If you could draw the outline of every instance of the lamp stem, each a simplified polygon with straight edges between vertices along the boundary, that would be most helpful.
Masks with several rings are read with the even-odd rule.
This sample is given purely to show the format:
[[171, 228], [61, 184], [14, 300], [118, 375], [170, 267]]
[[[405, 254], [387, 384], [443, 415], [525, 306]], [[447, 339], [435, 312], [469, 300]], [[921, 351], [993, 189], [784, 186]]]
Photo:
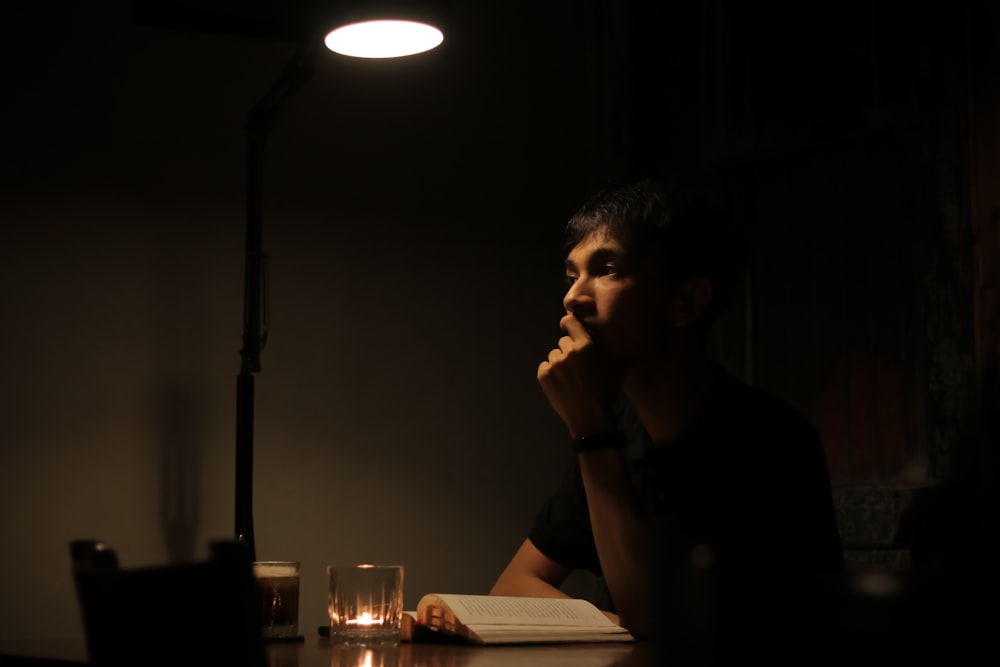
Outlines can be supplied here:
[[237, 378], [235, 512], [235, 538], [248, 547], [252, 561], [257, 559], [253, 522], [253, 469], [254, 373], [261, 371], [260, 352], [266, 342], [269, 319], [269, 304], [267, 292], [267, 262], [262, 250], [262, 163], [264, 146], [271, 126], [282, 106], [313, 74], [312, 62], [316, 50], [313, 40], [309, 40], [295, 52], [267, 93], [250, 109], [247, 122], [246, 238], [243, 331], [240, 371]]

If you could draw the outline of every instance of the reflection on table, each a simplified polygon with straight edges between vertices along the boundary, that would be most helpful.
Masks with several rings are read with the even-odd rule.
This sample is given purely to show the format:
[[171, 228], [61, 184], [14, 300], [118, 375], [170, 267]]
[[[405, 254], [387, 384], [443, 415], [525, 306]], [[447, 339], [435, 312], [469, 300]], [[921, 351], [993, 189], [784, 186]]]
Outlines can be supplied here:
[[[487, 646], [404, 642], [394, 647], [345, 647], [332, 644], [328, 638], [308, 637], [298, 642], [271, 642], [266, 645], [268, 667], [571, 667], [646, 667], [654, 665], [650, 647], [642, 643], [632, 644], [613, 643]], [[82, 639], [60, 639], [56, 640], [29, 640], [0, 643], [0, 665], [31, 665], [35, 667], [71, 667], [87, 665], [86, 647]], [[149, 642], [135, 657], [135, 665], [143, 665], [157, 649], [155, 642]], [[193, 654], [190, 664], [203, 664]], [[141, 655], [146, 650], [150, 655]]]
[[445, 644], [403, 643], [393, 647], [357, 647], [332, 645], [327, 638], [306, 639], [305, 644], [274, 644], [268, 646], [269, 667], [490, 667], [523, 666], [606, 667], [617, 666], [628, 667], [649, 664], [645, 645], [613, 643], [588, 644], [494, 646], [469, 646]]

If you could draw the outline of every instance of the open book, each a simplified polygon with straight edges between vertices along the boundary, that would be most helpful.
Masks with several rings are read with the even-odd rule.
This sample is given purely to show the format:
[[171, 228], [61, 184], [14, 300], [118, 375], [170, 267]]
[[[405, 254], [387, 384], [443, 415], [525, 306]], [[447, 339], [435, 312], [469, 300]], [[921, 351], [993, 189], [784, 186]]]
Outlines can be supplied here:
[[491, 644], [606, 642], [635, 641], [626, 629], [615, 624], [606, 615], [590, 602], [582, 599], [540, 598], [458, 594], [427, 594], [419, 600], [415, 614], [412, 641], [454, 640], [477, 644]]

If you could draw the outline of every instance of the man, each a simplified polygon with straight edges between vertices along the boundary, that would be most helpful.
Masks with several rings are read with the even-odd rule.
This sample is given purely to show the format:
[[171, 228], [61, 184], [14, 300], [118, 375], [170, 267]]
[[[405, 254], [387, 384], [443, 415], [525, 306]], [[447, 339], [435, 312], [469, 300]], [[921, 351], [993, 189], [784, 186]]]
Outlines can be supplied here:
[[567, 427], [575, 455], [567, 478], [536, 515], [532, 530], [494, 584], [491, 595], [566, 596], [558, 587], [573, 570], [584, 569], [602, 576], [610, 596], [605, 612], [638, 637], [651, 637], [665, 618], [661, 606], [691, 581], [698, 566], [716, 573], [716, 590], [752, 571], [755, 577], [839, 570], [843, 559], [826, 464], [817, 429], [785, 402], [734, 377], [709, 357], [708, 333], [742, 271], [742, 244], [727, 219], [693, 200], [669, 202], [663, 191], [648, 180], [598, 193], [568, 221], [566, 271], [568, 284], [560, 326], [564, 334], [538, 367], [537, 378], [550, 404]]

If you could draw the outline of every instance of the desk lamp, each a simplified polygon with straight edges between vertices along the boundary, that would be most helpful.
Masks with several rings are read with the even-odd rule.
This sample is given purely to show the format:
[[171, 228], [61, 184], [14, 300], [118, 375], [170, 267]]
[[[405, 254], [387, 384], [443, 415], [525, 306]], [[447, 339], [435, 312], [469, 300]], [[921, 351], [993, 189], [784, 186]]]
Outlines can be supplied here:
[[321, 42], [332, 52], [347, 56], [366, 58], [390, 58], [414, 55], [437, 47], [443, 40], [439, 15], [426, 3], [415, 4], [395, 1], [380, 9], [377, 2], [360, 3], [358, 7], [348, 7], [346, 2], [337, 3], [336, 16], [330, 15], [322, 24], [333, 27], [306, 40], [286, 65], [268, 91], [249, 111], [247, 123], [248, 156], [246, 216], [245, 284], [241, 365], [237, 380], [236, 474], [235, 485], [235, 539], [248, 547], [252, 559], [256, 560], [252, 505], [253, 495], [253, 449], [254, 373], [261, 371], [260, 352], [266, 341], [269, 321], [269, 305], [267, 293], [267, 262], [262, 250], [262, 232], [261, 159], [268, 132], [281, 106], [313, 75], [312, 62]]

